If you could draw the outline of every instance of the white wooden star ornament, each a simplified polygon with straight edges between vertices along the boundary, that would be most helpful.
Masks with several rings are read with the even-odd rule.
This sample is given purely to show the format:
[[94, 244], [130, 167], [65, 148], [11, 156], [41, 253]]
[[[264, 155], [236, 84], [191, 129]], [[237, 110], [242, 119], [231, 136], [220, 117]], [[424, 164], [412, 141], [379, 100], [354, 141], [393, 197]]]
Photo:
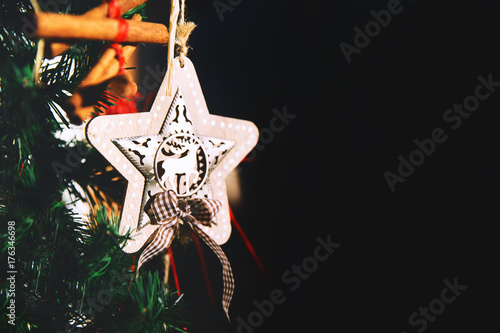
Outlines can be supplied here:
[[225, 178], [253, 148], [258, 140], [258, 129], [252, 122], [220, 116], [210, 115], [192, 62], [186, 57], [182, 69], [177, 58], [173, 61], [172, 96], [166, 96], [167, 76], [163, 81], [150, 111], [139, 113], [97, 116], [88, 123], [86, 130], [88, 140], [128, 181], [120, 219], [120, 233], [124, 234], [130, 230], [132, 239], [125, 245], [124, 252], [131, 253], [138, 251], [148, 240], [159, 225], [152, 225], [144, 209], [146, 203], [157, 193], [171, 189], [181, 198], [207, 198], [221, 200], [222, 206], [214, 220], [216, 224], [202, 229], [218, 244], [224, 244], [228, 240], [231, 230]]

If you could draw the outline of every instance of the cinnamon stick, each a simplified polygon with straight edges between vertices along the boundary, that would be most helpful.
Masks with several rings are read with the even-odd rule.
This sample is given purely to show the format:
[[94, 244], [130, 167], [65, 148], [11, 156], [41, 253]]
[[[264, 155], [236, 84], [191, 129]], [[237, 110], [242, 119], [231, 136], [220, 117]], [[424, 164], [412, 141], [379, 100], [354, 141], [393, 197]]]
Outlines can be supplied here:
[[[71, 44], [53, 41], [53, 42], [46, 43], [46, 46], [44, 55], [48, 58], [52, 58], [64, 52], [71, 47]], [[102, 4], [88, 11], [84, 14], [82, 16], [86, 17], [101, 18], [107, 17], [109, 5], [105, 0]], [[148, 0], [119, 0], [121, 12], [120, 14], [124, 14], [131, 9], [136, 7], [146, 2]]]
[[[107, 17], [108, 13], [108, 9], [109, 7], [108, 2], [105, 1], [100, 5], [91, 9], [81, 16], [97, 18], [102, 17]], [[120, 15], [124, 14], [131, 9], [136, 7], [146, 2], [148, 0], [119, 0], [120, 7], [121, 11]]]
[[[50, 39], [78, 39], [99, 40], [112, 41], [116, 38], [119, 28], [119, 21], [115, 19], [103, 18], [98, 18], [51, 13], [40, 13], [35, 14], [36, 37]], [[162, 24], [147, 22], [139, 22], [127, 20], [129, 26], [128, 33], [125, 43], [148, 43], [163, 44], [167, 43], [169, 34], [166, 26]]]
[[[97, 63], [90, 71], [80, 85], [80, 88], [96, 85], [104, 82], [108, 80], [114, 76], [119, 72], [120, 68], [119, 62], [116, 58], [116, 51], [112, 48], [108, 48], [102, 55]], [[128, 60], [133, 52], [134, 52], [137, 46], [127, 45], [122, 47], [124, 59]]]
[[[102, 55], [97, 63], [90, 71], [77, 89], [68, 100], [64, 107], [70, 121], [75, 124], [79, 125], [89, 117], [94, 110], [94, 106], [105, 89], [110, 79], [118, 74], [120, 67], [119, 61], [116, 58], [116, 51], [112, 48], [108, 48]], [[135, 50], [137, 46], [131, 45], [127, 45], [122, 48], [125, 61], [127, 61]], [[131, 19], [134, 21], [141, 21], [141, 16], [137, 14]]]

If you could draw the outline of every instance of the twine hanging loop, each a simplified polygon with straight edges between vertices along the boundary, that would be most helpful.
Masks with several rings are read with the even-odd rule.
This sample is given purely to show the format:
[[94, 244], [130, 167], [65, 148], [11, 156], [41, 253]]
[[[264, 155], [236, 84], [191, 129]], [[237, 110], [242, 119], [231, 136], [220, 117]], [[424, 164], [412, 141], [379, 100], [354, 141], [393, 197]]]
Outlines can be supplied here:
[[[172, 96], [172, 88], [173, 72], [172, 65], [173, 67], [174, 54], [177, 53], [181, 68], [184, 67], [184, 57], [186, 57], [190, 48], [187, 43], [188, 40], [191, 33], [196, 26], [196, 24], [192, 22], [185, 22], [185, 0], [181, 0], [181, 4], [179, 6], [179, 0], [172, 0], [171, 4], [169, 24], [169, 40], [167, 56], [167, 77], [168, 79], [166, 95]], [[178, 46], [177, 51], [175, 49], [176, 44]]]

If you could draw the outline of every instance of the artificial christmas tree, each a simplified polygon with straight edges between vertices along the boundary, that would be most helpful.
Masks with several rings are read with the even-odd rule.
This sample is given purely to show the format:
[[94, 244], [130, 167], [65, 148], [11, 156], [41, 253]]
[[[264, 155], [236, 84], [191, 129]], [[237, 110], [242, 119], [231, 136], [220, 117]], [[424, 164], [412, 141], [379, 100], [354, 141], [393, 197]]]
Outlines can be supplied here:
[[[58, 139], [61, 130], [71, 126], [62, 107], [99, 59], [106, 43], [97, 41], [78, 40], [54, 62], [40, 62], [40, 69], [36, 69], [37, 42], [26, 23], [33, 12], [33, 5], [27, 0], [13, 0], [0, 3], [0, 176], [0, 209], [2, 250], [0, 279], [1, 331], [78, 332], [122, 332], [184, 330], [177, 293], [166, 291], [161, 274], [145, 271], [139, 278], [134, 279], [136, 258], [121, 251], [129, 236], [118, 234], [117, 212], [110, 214], [113, 205], [120, 202], [124, 184], [119, 174], [85, 141]], [[75, 1], [58, 2], [57, 12], [63, 13], [82, 14], [93, 7], [100, 5], [100, 1]], [[87, 216], [80, 216], [69, 208], [68, 194], [72, 197], [87, 203], [92, 209]], [[129, 19], [137, 10], [124, 14]]]
[[[193, 64], [186, 57], [188, 36], [196, 25], [184, 21], [184, 0], [181, 9], [181, 19], [177, 25], [178, 1], [172, 1], [169, 30], [162, 24], [143, 22], [145, 0], [70, 1], [55, 8], [55, 13], [42, 12], [46, 4], [23, 0], [0, 4], [0, 63], [0, 145], [1, 151], [0, 216], [3, 228], [0, 303], [2, 307], [2, 329], [17, 331], [66, 332], [146, 332], [185, 331], [189, 325], [181, 294], [167, 285], [171, 256], [171, 245], [186, 244], [186, 240], [194, 239], [203, 266], [205, 282], [211, 296], [211, 289], [199, 241], [203, 240], [221, 260], [223, 281], [222, 304], [227, 319], [234, 286], [231, 266], [220, 246], [229, 238], [232, 218], [226, 194], [225, 178], [257, 143], [258, 131], [251, 122], [209, 115]], [[151, 111], [138, 114], [132, 98], [138, 88], [124, 68], [136, 45], [129, 42], [164, 43], [169, 40], [168, 70]], [[83, 123], [88, 137], [64, 139], [61, 133]], [[142, 165], [145, 158], [154, 162], [149, 170]], [[194, 155], [194, 163], [186, 164], [183, 158]], [[177, 59], [173, 57], [175, 44], [179, 46]], [[172, 207], [154, 202], [176, 202]], [[133, 149], [140, 138], [147, 141]], [[147, 211], [152, 201], [153, 212]], [[163, 233], [170, 233], [165, 242]]]

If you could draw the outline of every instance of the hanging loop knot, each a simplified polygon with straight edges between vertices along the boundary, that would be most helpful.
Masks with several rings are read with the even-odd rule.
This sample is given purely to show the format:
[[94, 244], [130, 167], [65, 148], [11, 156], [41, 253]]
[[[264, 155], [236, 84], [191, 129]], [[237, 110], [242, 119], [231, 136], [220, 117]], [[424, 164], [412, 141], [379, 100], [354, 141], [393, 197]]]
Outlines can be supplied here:
[[187, 54], [190, 48], [187, 44], [187, 42], [191, 33], [196, 26], [196, 24], [192, 22], [185, 22], [185, 0], [181, 0], [180, 16], [179, 21], [177, 27], [176, 35], [176, 39], [175, 43], [178, 45], [177, 52], [181, 68], [185, 67], [184, 66], [184, 58]]
[[191, 47], [187, 43], [188, 40], [191, 33], [196, 26], [196, 24], [192, 22], [184, 22], [184, 16], [182, 15], [177, 28], [176, 37], [176, 41], [175, 41], [178, 46], [177, 51], [181, 68], [184, 67], [184, 57], [186, 57], [188, 52]]
[[137, 274], [143, 264], [169, 248], [176, 235], [177, 226], [181, 223], [190, 227], [214, 252], [218, 257], [222, 265], [223, 271], [223, 280], [224, 284], [222, 301], [224, 310], [229, 319], [228, 310], [234, 288], [234, 280], [231, 267], [227, 258], [219, 245], [200, 228], [202, 226], [210, 226], [217, 213], [223, 204], [218, 200], [201, 198], [189, 199], [180, 201], [173, 189], [168, 191], [157, 194], [153, 200], [149, 209], [152, 213], [151, 223], [159, 226], [155, 232], [153, 239], [144, 250], [141, 254], [138, 261]]
[[189, 222], [189, 216], [191, 216], [191, 211], [189, 203], [186, 201], [180, 201], [179, 204], [179, 209], [177, 214], [181, 220], [186, 221], [184, 222]]

